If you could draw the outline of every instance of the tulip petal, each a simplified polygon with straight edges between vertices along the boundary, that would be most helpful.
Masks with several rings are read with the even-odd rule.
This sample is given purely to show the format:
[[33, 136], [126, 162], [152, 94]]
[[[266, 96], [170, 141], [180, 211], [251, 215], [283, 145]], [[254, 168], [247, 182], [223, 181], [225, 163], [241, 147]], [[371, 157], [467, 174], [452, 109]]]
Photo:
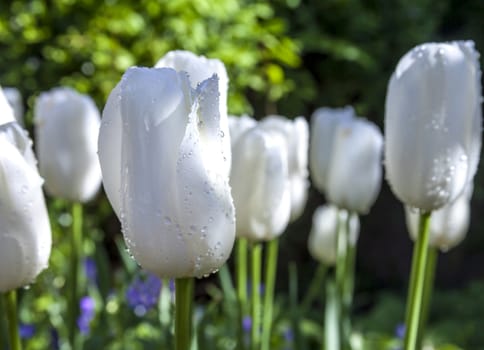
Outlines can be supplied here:
[[27, 136], [16, 127], [16, 122], [0, 126], [0, 146], [2, 153], [0, 160], [0, 192], [1, 196], [0, 209], [0, 221], [3, 225], [0, 229], [0, 292], [8, 291], [31, 283], [40, 272], [47, 267], [51, 246], [51, 235], [50, 226], [41, 186], [43, 182], [35, 166], [31, 161], [24, 158], [22, 154], [33, 155], [31, 150], [17, 148], [16, 144], [30, 148], [30, 142], [19, 140]]
[[441, 44], [426, 44], [418, 46], [401, 59], [389, 83], [386, 104], [385, 129], [385, 162], [388, 179], [395, 194], [408, 205], [428, 211], [437, 209], [454, 200], [463, 190], [466, 184], [471, 181], [476, 171], [481, 145], [481, 106], [480, 71], [476, 53], [471, 42], [454, 42]]

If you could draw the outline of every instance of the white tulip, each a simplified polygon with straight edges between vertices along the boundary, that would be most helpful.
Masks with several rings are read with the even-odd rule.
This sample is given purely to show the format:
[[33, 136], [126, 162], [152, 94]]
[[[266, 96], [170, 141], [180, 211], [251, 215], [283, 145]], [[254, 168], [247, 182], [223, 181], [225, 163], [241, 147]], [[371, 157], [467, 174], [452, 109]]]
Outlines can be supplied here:
[[314, 185], [320, 192], [325, 193], [327, 189], [328, 174], [330, 167], [330, 162], [332, 154], [333, 141], [336, 129], [339, 123], [350, 120], [355, 119], [355, 113], [352, 107], [347, 107], [338, 109], [326, 108], [320, 108], [315, 111], [311, 118], [311, 133], [309, 155], [309, 167]]
[[192, 89], [187, 74], [168, 68], [133, 68], [128, 69], [109, 97], [104, 110], [99, 137], [99, 155], [103, 176], [104, 188], [113, 208], [121, 222], [125, 240], [131, 254], [142, 267], [163, 278], [199, 277], [216, 271], [229, 258], [235, 239], [235, 220], [233, 203], [226, 171], [231, 146], [224, 141], [227, 135], [222, 129], [222, 122], [218, 107], [218, 83], [216, 75], [200, 83], [196, 89]]
[[[224, 63], [217, 59], [209, 59], [204, 56], [198, 56], [189, 51], [176, 50], [169, 52], [156, 63], [155, 67], [160, 68], [166, 67], [175, 69], [177, 72], [184, 71], [188, 73], [191, 87], [195, 89], [200, 83], [216, 74], [218, 77], [219, 104], [220, 112], [221, 131], [225, 134], [223, 141], [225, 144], [224, 148], [230, 147], [230, 139], [228, 121], [228, 110], [227, 105], [228, 87], [229, 81], [227, 72]], [[226, 174], [229, 175], [231, 162], [230, 153], [224, 155], [229, 158], [227, 164]]]
[[286, 139], [278, 132], [265, 129], [259, 125], [242, 134], [235, 145], [233, 151], [233, 160], [230, 181], [236, 210], [237, 222], [237, 235], [253, 241], [268, 241], [280, 235], [285, 229], [289, 221], [291, 208], [290, 185], [288, 174], [288, 160]]
[[40, 95], [35, 104], [34, 116], [36, 137], [36, 150], [39, 161], [40, 174], [44, 177], [46, 190], [53, 196], [76, 201], [84, 202], [90, 199], [98, 192], [101, 182], [101, 173], [97, 155], [97, 140], [100, 123], [100, 114], [92, 99], [69, 88], [56, 88]]
[[394, 194], [406, 205], [428, 211], [438, 209], [454, 201], [463, 191], [466, 183], [471, 182], [476, 171], [480, 153], [482, 120], [479, 56], [471, 40], [445, 43], [429, 43], [415, 47], [400, 60], [389, 82], [386, 101], [385, 126], [385, 164], [387, 177]]
[[260, 123], [262, 127], [280, 132], [285, 138], [288, 150], [288, 161], [289, 177], [291, 189], [291, 221], [297, 219], [302, 213], [306, 204], [307, 198], [307, 192], [309, 187], [308, 172], [309, 129], [307, 121], [302, 117], [298, 117], [293, 120], [280, 116], [272, 115], [263, 119]]
[[23, 104], [22, 97], [19, 90], [15, 88], [11, 87], [4, 87], [3, 90], [5, 96], [8, 102], [12, 108], [13, 110], [16, 121], [21, 125], [25, 124], [24, 123], [23, 119], [24, 109]]
[[[465, 237], [468, 231], [470, 219], [470, 199], [472, 190], [466, 189], [455, 201], [439, 209], [432, 212], [430, 222], [430, 233], [429, 244], [445, 252], [458, 245]], [[415, 240], [418, 232], [419, 218], [418, 211], [407, 206], [405, 208], [407, 228], [412, 239]]]
[[0, 87], [0, 125], [15, 121], [15, 119], [14, 112], [5, 95], [4, 96], [4, 91], [5, 90]]
[[251, 117], [247, 116], [248, 115], [243, 115], [239, 117], [229, 115], [228, 119], [229, 125], [231, 148], [233, 149], [235, 144], [243, 133], [249, 129], [257, 125], [257, 121]]
[[[340, 210], [335, 205], [325, 205], [317, 208], [313, 215], [312, 227], [308, 239], [308, 249], [312, 257], [316, 260], [320, 262], [331, 266], [335, 265], [337, 257], [337, 239], [339, 222], [346, 222], [348, 211]], [[360, 228], [358, 216], [353, 214], [350, 220], [349, 244], [353, 246], [356, 245]]]
[[380, 190], [382, 175], [382, 163], [383, 137], [377, 126], [364, 119], [356, 118], [352, 120], [339, 123], [334, 132], [327, 178], [326, 196], [329, 202], [349, 211], [361, 214], [367, 214], [370, 208], [374, 203]]
[[[43, 181], [38, 172], [31, 142], [26, 133], [16, 122], [6, 122], [2, 116], [0, 122], [0, 220], [1, 224], [0, 229], [0, 292], [5, 292], [32, 283], [39, 273], [47, 267], [51, 249], [51, 232], [48, 214], [46, 209], [42, 187]], [[0, 107], [3, 96], [0, 91]]]

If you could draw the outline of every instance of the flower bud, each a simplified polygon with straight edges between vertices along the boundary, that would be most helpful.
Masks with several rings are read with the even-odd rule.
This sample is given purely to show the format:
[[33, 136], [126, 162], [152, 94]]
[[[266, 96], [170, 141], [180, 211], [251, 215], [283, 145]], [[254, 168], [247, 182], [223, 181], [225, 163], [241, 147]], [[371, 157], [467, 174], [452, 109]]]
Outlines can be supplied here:
[[289, 221], [291, 208], [290, 185], [288, 174], [288, 160], [286, 139], [278, 132], [265, 129], [259, 125], [250, 129], [241, 135], [234, 146], [230, 182], [236, 210], [237, 221], [237, 235], [253, 241], [268, 241], [280, 235], [285, 229]]
[[15, 121], [14, 113], [12, 108], [7, 99], [4, 93], [4, 88], [3, 90], [0, 86], [0, 125]]
[[[317, 208], [313, 215], [312, 227], [308, 239], [308, 249], [312, 257], [316, 260], [320, 262], [331, 266], [335, 265], [337, 256], [337, 247], [338, 223], [346, 221], [346, 219], [348, 212], [343, 210], [339, 210], [335, 205], [325, 205]], [[354, 246], [356, 244], [359, 234], [360, 229], [358, 216], [353, 214], [350, 221], [349, 243]]]
[[243, 115], [239, 117], [229, 115], [228, 119], [229, 123], [230, 138], [232, 150], [239, 138], [244, 132], [253, 127], [257, 125], [257, 121], [254, 119], [246, 115]]
[[[469, 228], [470, 214], [470, 192], [467, 188], [455, 201], [439, 209], [432, 212], [430, 222], [430, 235], [429, 244], [445, 252], [458, 245], [465, 237]], [[419, 218], [418, 211], [410, 208], [406, 205], [405, 210], [407, 227], [412, 239], [415, 240], [418, 232]]]
[[8, 102], [12, 108], [14, 113], [14, 116], [17, 122], [22, 126], [24, 125], [23, 117], [24, 111], [23, 103], [22, 101], [22, 97], [19, 90], [15, 88], [11, 87], [4, 87], [3, 90], [5, 96]]
[[103, 184], [109, 200], [121, 223], [126, 244], [131, 254], [142, 267], [162, 278], [202, 277], [219, 269], [230, 255], [235, 237], [235, 221], [233, 204], [226, 172], [231, 143], [226, 143], [219, 109], [217, 76], [204, 80], [194, 90], [186, 73], [167, 68], [142, 68], [134, 67], [127, 70], [122, 79], [111, 93], [104, 110], [99, 137], [99, 156], [103, 177]]
[[[5, 122], [2, 115], [0, 122], [0, 179], [0, 237], [0, 292], [4, 292], [21, 287], [33, 282], [39, 273], [47, 267], [51, 249], [51, 232], [48, 214], [46, 209], [42, 187], [43, 181], [38, 172], [31, 142], [26, 133], [16, 122]], [[4, 97], [0, 91], [0, 107]]]
[[446, 43], [431, 43], [419, 45], [403, 56], [389, 82], [386, 101], [385, 124], [385, 165], [387, 177], [393, 192], [406, 205], [428, 211], [438, 209], [454, 201], [462, 192], [466, 184], [471, 181], [477, 169], [481, 144], [481, 134], [482, 122], [479, 56], [472, 41], [458, 41]]
[[297, 219], [302, 213], [306, 204], [307, 196], [307, 192], [309, 187], [308, 172], [309, 129], [307, 121], [302, 117], [298, 117], [293, 120], [281, 116], [273, 115], [265, 118], [260, 123], [262, 127], [279, 132], [284, 136], [288, 151], [288, 172], [291, 190], [291, 221]]
[[36, 150], [39, 161], [39, 169], [41, 174], [45, 179], [46, 191], [53, 196], [76, 201], [84, 202], [90, 199], [98, 192], [101, 182], [101, 173], [97, 156], [97, 140], [100, 123], [99, 111], [90, 97], [80, 94], [69, 88], [56, 88], [48, 92], [42, 93], [38, 98], [35, 105], [34, 115], [36, 138]]
[[[169, 52], [156, 63], [155, 67], [160, 68], [166, 67], [175, 69], [177, 72], [183, 71], [188, 73], [190, 83], [191, 87], [195, 89], [201, 82], [211, 77], [215, 74], [218, 76], [218, 88], [219, 96], [218, 101], [219, 105], [221, 129], [225, 136], [223, 139], [225, 149], [230, 146], [230, 137], [229, 133], [227, 105], [228, 86], [229, 80], [225, 66], [222, 61], [215, 59], [209, 59], [204, 56], [198, 56], [189, 51], [176, 50]], [[231, 153], [225, 154], [228, 159], [226, 173], [228, 177], [230, 172], [231, 158]]]
[[338, 109], [326, 108], [320, 108], [315, 111], [311, 118], [311, 133], [309, 155], [309, 166], [312, 180], [315, 186], [320, 192], [325, 193], [327, 189], [328, 173], [330, 168], [330, 164], [332, 153], [333, 142], [336, 129], [340, 122], [351, 120], [355, 118], [355, 113], [352, 107], [347, 107]]
[[383, 137], [379, 129], [372, 123], [364, 119], [356, 118], [350, 121], [344, 121], [340, 123], [334, 132], [331, 158], [327, 176], [327, 183], [326, 194], [329, 202], [349, 211], [361, 214], [367, 214], [374, 203], [380, 190], [382, 174], [382, 163]]

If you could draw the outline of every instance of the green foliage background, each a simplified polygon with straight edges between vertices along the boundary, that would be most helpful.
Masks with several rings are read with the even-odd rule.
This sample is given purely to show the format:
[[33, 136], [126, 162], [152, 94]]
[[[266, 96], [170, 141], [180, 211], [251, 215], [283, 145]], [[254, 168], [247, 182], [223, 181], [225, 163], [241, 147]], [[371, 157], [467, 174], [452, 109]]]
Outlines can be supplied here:
[[[319, 106], [337, 107], [352, 103], [360, 114], [382, 125], [384, 104], [387, 82], [399, 58], [412, 47], [423, 42], [464, 39], [474, 39], [478, 51], [484, 52], [484, 0], [261, 0], [257, 1], [243, 0], [1, 0], [0, 5], [0, 85], [19, 87], [27, 106], [27, 126], [31, 127], [31, 110], [36, 96], [41, 92], [60, 85], [67, 85], [92, 96], [100, 108], [104, 106], [107, 96], [129, 65], [152, 66], [167, 52], [176, 49], [184, 49], [208, 56], [220, 58], [226, 65], [230, 77], [229, 111], [234, 114], [249, 113], [259, 118], [270, 113], [279, 113], [291, 117], [302, 115], [308, 116]], [[444, 341], [454, 341], [471, 349], [482, 343], [477, 319], [472, 302], [478, 302], [477, 291], [484, 291], [484, 285], [476, 285], [459, 294], [441, 294], [437, 299], [437, 306], [433, 313], [435, 328]], [[94, 255], [100, 266], [108, 270], [113, 259], [123, 261], [122, 254], [112, 247], [120, 229], [106, 201], [101, 197], [87, 208], [87, 222], [92, 240], [84, 248], [86, 255]], [[395, 296], [375, 298], [361, 293], [355, 302], [362, 317], [356, 321], [363, 331], [377, 330], [391, 332], [401, 308]], [[306, 257], [305, 242], [313, 210], [323, 199], [312, 190], [305, 216], [288, 230], [301, 234], [284, 237], [283, 257], [298, 261], [301, 271], [302, 290], [308, 283], [315, 265]], [[363, 226], [374, 230], [372, 239], [390, 235], [403, 225], [403, 216], [374, 211], [372, 218], [363, 221]], [[21, 315], [24, 322], [39, 321], [42, 313], [47, 312], [50, 324], [60, 325], [59, 313], [65, 305], [54, 303], [57, 294], [52, 293], [36, 300], [34, 309], [37, 313]], [[59, 249], [52, 255], [52, 263], [58, 270], [46, 272], [43, 279], [61, 291], [65, 282], [56, 273], [64, 274], [64, 249]], [[481, 220], [474, 220], [467, 245], [453, 259], [464, 256], [469, 252], [477, 254], [484, 248], [484, 240], [477, 237], [483, 226]], [[109, 284], [119, 288], [118, 299], [108, 300], [108, 286], [101, 286], [100, 298], [106, 306], [121, 300], [128, 277], [115, 274]], [[372, 280], [375, 271], [364, 272], [357, 287], [369, 293], [365, 288], [372, 284], [395, 283], [392, 275], [377, 283]], [[377, 206], [389, 211], [401, 210], [385, 188]], [[62, 222], [61, 218], [68, 210], [64, 204], [50, 201], [53, 222]], [[483, 193], [479, 175], [476, 185], [474, 214], [483, 208]], [[111, 349], [121, 348], [124, 339], [134, 335], [120, 328], [111, 338], [116, 340]], [[360, 253], [362, 260], [383, 247], [363, 242], [363, 247], [373, 247]], [[279, 287], [287, 285], [287, 266], [280, 265]], [[441, 310], [458, 302], [459, 307], [448, 308], [457, 316], [451, 322]], [[138, 331], [150, 338], [153, 333], [146, 322]], [[63, 226], [54, 226], [55, 235], [62, 245]], [[457, 322], [466, 326], [465, 336], [452, 328]], [[466, 274], [467, 278], [484, 277], [477, 267], [472, 274]], [[398, 263], [405, 266], [410, 265], [407, 242], [407, 259]], [[119, 314], [108, 315], [115, 323]], [[48, 341], [44, 340], [37, 348], [43, 348]], [[106, 246], [105, 250], [96, 250], [95, 246]], [[123, 315], [129, 311], [121, 305]], [[372, 307], [367, 315], [365, 307]], [[403, 277], [402, 269], [395, 268]], [[364, 298], [372, 299], [366, 304]]]

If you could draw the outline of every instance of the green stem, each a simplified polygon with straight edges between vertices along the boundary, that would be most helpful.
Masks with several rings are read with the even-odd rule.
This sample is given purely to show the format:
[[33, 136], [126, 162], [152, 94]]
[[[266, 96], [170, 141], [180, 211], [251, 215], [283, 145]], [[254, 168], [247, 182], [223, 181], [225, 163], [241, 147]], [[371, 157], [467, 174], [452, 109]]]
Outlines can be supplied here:
[[349, 345], [347, 335], [344, 333], [345, 329], [343, 316], [346, 312], [344, 304], [345, 288], [347, 281], [347, 274], [349, 237], [345, 217], [349, 217], [349, 213], [343, 210], [339, 210], [338, 216], [337, 235], [337, 256], [335, 270], [336, 294], [333, 301], [336, 304], [335, 309], [338, 311], [336, 315], [338, 326], [337, 328], [340, 334], [338, 344], [343, 349], [349, 349]]
[[76, 334], [76, 325], [79, 314], [79, 292], [80, 288], [79, 277], [79, 264], [82, 252], [82, 219], [83, 212], [82, 204], [77, 202], [72, 204], [72, 230], [70, 238], [70, 288], [69, 301], [68, 336], [71, 349], [77, 349], [76, 341], [77, 343]]
[[274, 293], [277, 268], [277, 263], [279, 244], [279, 239], [275, 238], [267, 243], [266, 267], [265, 278], [265, 285], [263, 315], [262, 338], [262, 350], [270, 350], [270, 343], [273, 313]]
[[327, 265], [320, 263], [317, 269], [309, 287], [308, 291], [301, 304], [300, 310], [302, 315], [306, 314], [309, 308], [317, 297], [321, 290], [323, 282], [325, 278], [327, 271]]
[[[427, 323], [431, 302], [431, 298], [434, 284], [436, 267], [438, 258], [438, 252], [437, 248], [429, 246], [428, 251], [428, 259], [425, 271], [425, 277], [423, 294], [423, 298], [421, 316], [419, 328], [421, 330], [425, 329]], [[423, 332], [421, 332], [417, 340], [417, 349], [422, 349]]]
[[406, 329], [404, 343], [404, 350], [417, 350], [417, 340], [424, 329], [419, 329], [421, 322], [426, 267], [428, 259], [428, 245], [430, 232], [430, 219], [431, 213], [420, 213], [419, 230], [413, 254], [410, 287], [407, 303], [406, 322]]
[[262, 252], [262, 243], [257, 243], [252, 246], [251, 253], [252, 264], [251, 268], [252, 272], [252, 297], [252, 318], [251, 341], [251, 350], [259, 350], [260, 344], [261, 300], [260, 294], [261, 274]]
[[340, 300], [338, 297], [338, 292], [335, 283], [334, 279], [328, 279], [326, 283], [326, 296], [325, 319], [324, 333], [323, 350], [340, 350], [340, 325], [339, 321], [340, 309]]
[[175, 304], [175, 350], [189, 350], [191, 345], [192, 321], [192, 312], [193, 294], [194, 278], [180, 278], [175, 280], [175, 291], [176, 295]]
[[21, 350], [22, 348], [19, 334], [17, 312], [17, 299], [16, 290], [13, 290], [6, 292], [4, 296], [6, 312], [8, 326], [8, 330], [10, 349], [13, 350]]
[[243, 321], [244, 317], [248, 316], [250, 312], [249, 309], [247, 293], [248, 283], [248, 275], [247, 271], [248, 261], [247, 254], [248, 256], [248, 242], [246, 238], [238, 238], [236, 242], [236, 261], [237, 295], [239, 310], [239, 324], [237, 329], [238, 335], [238, 349], [243, 350], [245, 349], [245, 345], [243, 337], [244, 333], [243, 326]]
[[341, 318], [343, 337], [342, 343], [346, 348], [351, 348], [349, 340], [351, 336], [351, 310], [353, 298], [354, 287], [355, 271], [356, 249], [356, 244], [351, 243], [351, 223], [352, 215], [356, 215], [349, 212], [346, 218], [345, 230], [346, 238], [346, 251], [344, 271], [344, 279], [342, 287], [342, 293]]

